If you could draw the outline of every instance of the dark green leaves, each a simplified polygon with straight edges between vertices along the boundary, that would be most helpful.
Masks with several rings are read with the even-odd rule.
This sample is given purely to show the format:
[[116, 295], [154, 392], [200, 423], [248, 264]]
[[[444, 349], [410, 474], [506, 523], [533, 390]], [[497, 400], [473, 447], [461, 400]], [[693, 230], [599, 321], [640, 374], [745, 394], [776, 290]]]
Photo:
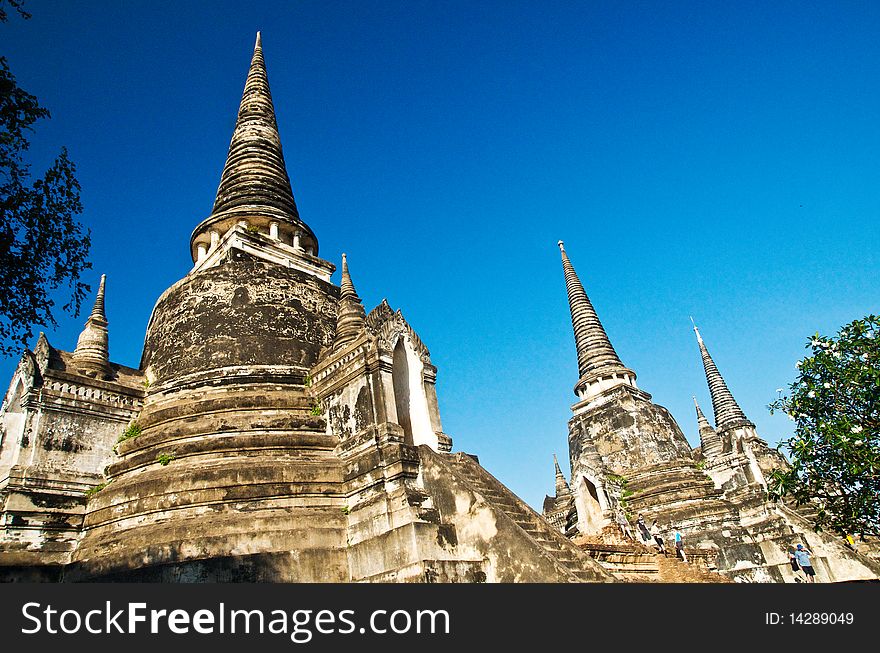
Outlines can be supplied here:
[[790, 387], [790, 394], [770, 404], [771, 410], [783, 410], [795, 423], [795, 433], [786, 443], [792, 462], [791, 470], [776, 470], [770, 477], [770, 494], [793, 499], [797, 504], [811, 503], [817, 509], [816, 526], [845, 534], [880, 535], [880, 398], [880, 317], [871, 315], [843, 326], [835, 337], [824, 337], [817, 333], [807, 341], [808, 356], [798, 363], [799, 377]]
[[[29, 147], [28, 134], [37, 120], [49, 117], [49, 111], [40, 106], [36, 97], [19, 88], [4, 58], [0, 56], [0, 289], [0, 355], [10, 355], [23, 349], [33, 335], [33, 325], [57, 326], [54, 315], [56, 291], [63, 288], [68, 299], [61, 309], [78, 314], [82, 302], [90, 288], [80, 281], [81, 272], [92, 267], [87, 260], [90, 247], [90, 235], [75, 219], [82, 211], [79, 185], [75, 176], [75, 167], [64, 148], [41, 178], [32, 180], [29, 166], [23, 158]], [[7, 18], [0, 0], [0, 23]], [[11, 6], [22, 13], [21, 3], [12, 1]]]

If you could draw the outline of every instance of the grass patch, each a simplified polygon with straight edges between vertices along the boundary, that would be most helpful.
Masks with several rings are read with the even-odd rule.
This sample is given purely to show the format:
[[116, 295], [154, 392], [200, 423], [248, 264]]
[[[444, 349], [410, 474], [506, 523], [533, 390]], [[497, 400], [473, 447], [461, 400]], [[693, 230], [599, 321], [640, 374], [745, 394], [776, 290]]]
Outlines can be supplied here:
[[137, 437], [141, 434], [142, 430], [137, 422], [131, 422], [129, 425], [118, 438], [116, 444], [119, 444], [127, 440], [132, 439]]
[[97, 485], [85, 491], [85, 495], [87, 498], [91, 498], [97, 494], [107, 486], [110, 482], [108, 481]]

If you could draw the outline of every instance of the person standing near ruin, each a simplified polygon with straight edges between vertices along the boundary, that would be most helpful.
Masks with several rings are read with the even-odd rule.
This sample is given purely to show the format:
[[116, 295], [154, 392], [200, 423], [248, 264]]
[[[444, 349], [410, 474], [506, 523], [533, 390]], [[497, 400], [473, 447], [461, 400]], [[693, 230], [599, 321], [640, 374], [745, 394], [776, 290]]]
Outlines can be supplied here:
[[652, 535], [654, 540], [657, 544], [658, 548], [658, 553], [666, 554], [665, 546], [657, 520], [655, 519], [652, 523], [650, 530], [650, 534]]
[[687, 559], [684, 550], [683, 540], [682, 535], [676, 527], [674, 534], [675, 546], [677, 555], [683, 560], [681, 561], [687, 562]]
[[812, 552], [807, 549], [801, 544], [797, 544], [795, 552], [795, 556], [799, 565], [804, 572], [808, 583], [815, 583], [815, 571], [811, 563], [811, 558]]
[[789, 562], [796, 582], [802, 582], [799, 573], [800, 567], [797, 561], [797, 558], [793, 549], [789, 548], [788, 554], [789, 558]]
[[620, 528], [625, 539], [635, 539], [631, 530], [629, 522], [623, 510], [618, 508], [617, 515], [617, 521]]
[[636, 524], [640, 534], [641, 538], [645, 544], [650, 543], [652, 539], [650, 534], [646, 523], [643, 516], [639, 513]]

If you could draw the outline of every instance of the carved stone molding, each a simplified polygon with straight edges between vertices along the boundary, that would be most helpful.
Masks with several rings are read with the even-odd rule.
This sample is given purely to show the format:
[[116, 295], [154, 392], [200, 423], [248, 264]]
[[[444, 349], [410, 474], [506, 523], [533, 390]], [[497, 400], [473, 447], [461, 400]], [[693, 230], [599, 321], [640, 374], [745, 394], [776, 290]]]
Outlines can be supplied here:
[[429, 351], [415, 331], [404, 318], [400, 310], [394, 311], [385, 299], [370, 312], [366, 319], [367, 329], [377, 337], [380, 350], [393, 351], [401, 335], [408, 338], [409, 342], [423, 364], [427, 365], [431, 364]]

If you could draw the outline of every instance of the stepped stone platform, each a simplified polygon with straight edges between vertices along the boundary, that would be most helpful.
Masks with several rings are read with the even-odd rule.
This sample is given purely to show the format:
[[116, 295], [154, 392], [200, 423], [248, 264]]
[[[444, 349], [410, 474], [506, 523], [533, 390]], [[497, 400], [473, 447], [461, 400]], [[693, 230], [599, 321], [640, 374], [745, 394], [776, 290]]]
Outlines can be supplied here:
[[[426, 487], [435, 497], [440, 515], [462, 515], [462, 497], [452, 496], [443, 489], [454, 487], [456, 481], [463, 484], [473, 493], [473, 502], [467, 512], [471, 516], [475, 510], [489, 509], [494, 521], [495, 537], [515, 537], [517, 545], [523, 547], [526, 560], [544, 559], [559, 582], [614, 582], [614, 576], [607, 571], [483, 468], [474, 457], [463, 453], [441, 455], [425, 447], [422, 452], [426, 461], [424, 479]], [[492, 546], [483, 553], [489, 557], [488, 566], [494, 566], [493, 557], [507, 558], [517, 554], [516, 548]], [[534, 582], [530, 572], [518, 578], [511, 575], [499, 578], [500, 582]], [[433, 462], [452, 474], [445, 477], [437, 467], [431, 467]], [[515, 559], [502, 560], [516, 570]]]
[[607, 527], [598, 535], [580, 535], [574, 538], [573, 542], [592, 557], [617, 578], [625, 582], [667, 583], [729, 583], [734, 581], [717, 572], [712, 561], [714, 556], [698, 549], [686, 549], [687, 563], [680, 560], [669, 550], [664, 554], [658, 553], [655, 546], [638, 541], [624, 539], [616, 527]]

